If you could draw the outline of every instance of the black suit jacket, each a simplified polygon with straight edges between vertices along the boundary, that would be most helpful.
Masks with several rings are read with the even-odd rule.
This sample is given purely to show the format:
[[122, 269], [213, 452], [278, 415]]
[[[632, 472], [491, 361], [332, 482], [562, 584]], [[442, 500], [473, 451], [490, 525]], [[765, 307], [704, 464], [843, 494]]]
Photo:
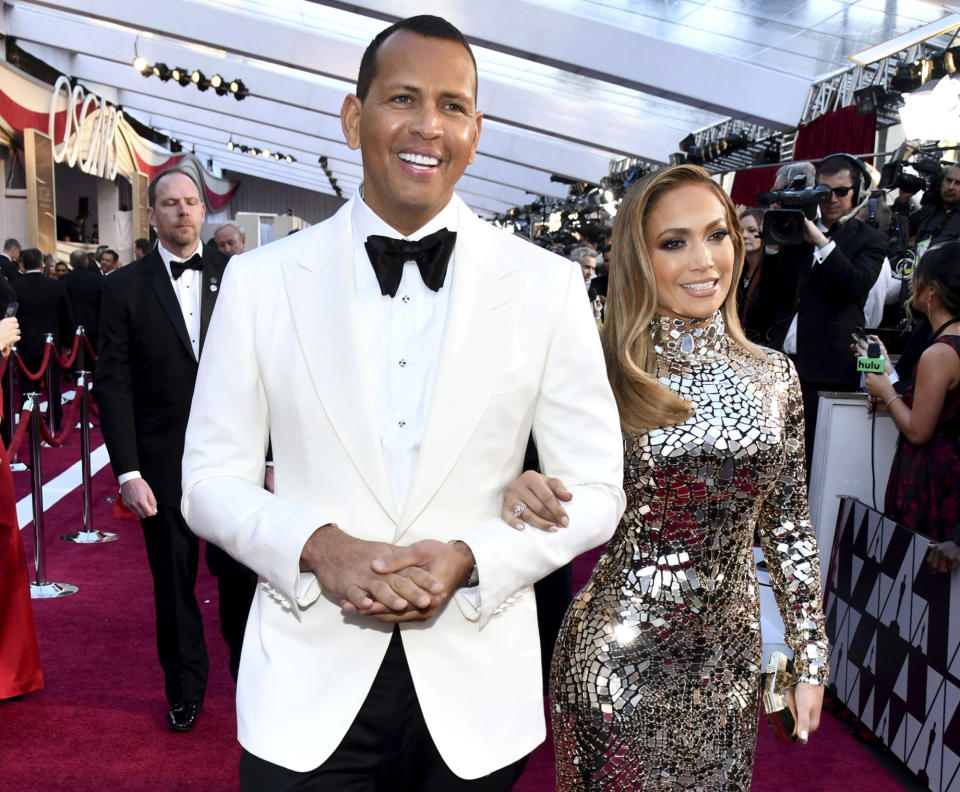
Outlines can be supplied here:
[[101, 275], [93, 273], [85, 269], [79, 269], [67, 273], [60, 278], [60, 282], [66, 287], [74, 318], [78, 325], [82, 325], [94, 348], [96, 348], [99, 331], [102, 295], [105, 288], [105, 278]]
[[17, 264], [10, 259], [6, 254], [0, 252], [0, 273], [11, 283], [16, 279], [20, 277], [21, 273]]
[[65, 286], [56, 279], [45, 277], [39, 269], [35, 274], [25, 274], [14, 282], [13, 287], [19, 303], [18, 316], [20, 324], [21, 338], [17, 345], [20, 355], [31, 367], [35, 366], [44, 353], [46, 333], [53, 333], [57, 348], [71, 345], [75, 328]]
[[[144, 257], [107, 275], [101, 310], [96, 396], [101, 418], [101, 427], [114, 471], [118, 475], [138, 469], [161, 505], [178, 508], [181, 495], [181, 459], [198, 364], [194, 356], [177, 296], [157, 248]], [[203, 251], [200, 346], [201, 350], [228, 259], [215, 248], [205, 245]]]
[[1, 318], [10, 302], [17, 302], [17, 295], [11, 283], [4, 277], [0, 277], [0, 316]]
[[886, 253], [886, 241], [879, 231], [853, 218], [832, 231], [831, 239], [837, 244], [827, 259], [813, 266], [813, 245], [804, 244], [782, 248], [777, 254], [765, 257], [762, 299], [776, 305], [773, 324], [768, 337], [770, 347], [781, 349], [794, 314], [798, 314], [796, 366], [801, 382], [835, 386], [839, 389], [855, 389], [860, 379], [850, 347], [852, 330], [865, 323], [863, 308], [868, 293], [879, 276]]

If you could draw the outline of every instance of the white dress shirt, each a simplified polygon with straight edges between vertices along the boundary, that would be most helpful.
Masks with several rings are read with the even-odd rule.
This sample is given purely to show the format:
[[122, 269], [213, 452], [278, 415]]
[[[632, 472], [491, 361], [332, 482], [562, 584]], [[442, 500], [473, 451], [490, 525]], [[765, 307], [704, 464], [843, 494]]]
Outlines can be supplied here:
[[195, 254], [202, 256], [203, 250], [202, 242], [198, 239], [195, 251], [183, 257], [177, 256], [170, 252], [159, 242], [157, 248], [172, 284], [180, 306], [195, 358], [199, 360], [200, 314], [202, 279], [202, 272], [198, 270], [185, 269], [179, 279], [172, 279], [171, 261], [185, 261]]
[[[362, 200], [356, 200], [351, 218], [354, 240], [355, 279], [365, 352], [363, 361], [372, 385], [382, 449], [398, 510], [402, 511], [406, 501], [431, 405], [435, 377], [455, 267], [456, 251], [451, 255], [443, 287], [435, 293], [425, 285], [415, 262], [406, 262], [396, 296], [383, 295], [364, 245], [368, 235], [379, 235], [400, 239], [400, 234], [371, 210]], [[451, 202], [436, 217], [404, 239], [415, 241], [443, 228], [457, 232], [458, 213]]]
[[[198, 239], [196, 249], [191, 253], [183, 257], [177, 256], [167, 250], [162, 243], [158, 243], [157, 248], [171, 282], [183, 315], [184, 320], [195, 358], [199, 360], [200, 314], [202, 279], [202, 271], [185, 269], [180, 278], [173, 280], [170, 262], [187, 260], [196, 253], [202, 256], [203, 250], [202, 242]], [[129, 480], [142, 477], [139, 469], [118, 475], [118, 484], [121, 486]]]

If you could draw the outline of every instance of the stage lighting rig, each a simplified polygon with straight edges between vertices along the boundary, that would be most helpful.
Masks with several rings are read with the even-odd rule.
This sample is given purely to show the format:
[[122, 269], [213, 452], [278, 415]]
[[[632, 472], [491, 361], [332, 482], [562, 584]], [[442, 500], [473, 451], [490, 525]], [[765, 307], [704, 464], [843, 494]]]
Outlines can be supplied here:
[[243, 144], [235, 143], [231, 137], [225, 145], [227, 150], [232, 152], [236, 151], [254, 156], [260, 156], [266, 159], [271, 159], [288, 163], [292, 163], [297, 161], [293, 155], [282, 153], [269, 148], [260, 148]]
[[337, 183], [337, 181], [328, 165], [328, 158], [322, 155], [318, 157], [318, 162], [325, 174], [331, 187], [337, 196], [338, 197], [342, 198], [343, 196], [342, 190]]
[[132, 64], [135, 69], [145, 77], [155, 76], [162, 81], [166, 82], [172, 79], [182, 86], [195, 85], [199, 91], [203, 92], [212, 87], [219, 96], [232, 94], [237, 101], [241, 101], [251, 94], [242, 79], [237, 78], [228, 82], [219, 73], [207, 78], [200, 69], [188, 69], [177, 65], [172, 69], [163, 63], [158, 63], [151, 66], [145, 57], [137, 55]]

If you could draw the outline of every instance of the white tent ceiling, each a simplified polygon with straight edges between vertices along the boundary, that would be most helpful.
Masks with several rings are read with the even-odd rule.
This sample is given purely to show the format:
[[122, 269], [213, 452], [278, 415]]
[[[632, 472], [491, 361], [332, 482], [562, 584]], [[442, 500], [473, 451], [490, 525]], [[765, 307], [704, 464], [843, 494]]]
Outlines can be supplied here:
[[[959, 8], [923, 0], [385, 0], [370, 2], [287, 0], [87, 0], [1, 0], [0, 34], [15, 37], [19, 45], [113, 102], [139, 122], [168, 134], [218, 167], [328, 193], [332, 191], [317, 159], [322, 155], [346, 195], [354, 193], [361, 179], [360, 157], [343, 143], [338, 114], [344, 95], [353, 90], [362, 50], [374, 35], [393, 20], [419, 13], [438, 13], [457, 25], [473, 43], [479, 67], [479, 106], [486, 115], [478, 156], [458, 189], [476, 210], [489, 214], [530, 202], [532, 195], [566, 196], [566, 188], [551, 175], [598, 183], [612, 161], [628, 155], [663, 163], [688, 133], [731, 117], [754, 121], [772, 129], [793, 129], [803, 110], [812, 80], [850, 65], [848, 54], [945, 17]], [[245, 101], [139, 75], [130, 64], [137, 53], [148, 60], [243, 80], [251, 93]], [[277, 162], [225, 149], [228, 140], [295, 156], [296, 163]]]

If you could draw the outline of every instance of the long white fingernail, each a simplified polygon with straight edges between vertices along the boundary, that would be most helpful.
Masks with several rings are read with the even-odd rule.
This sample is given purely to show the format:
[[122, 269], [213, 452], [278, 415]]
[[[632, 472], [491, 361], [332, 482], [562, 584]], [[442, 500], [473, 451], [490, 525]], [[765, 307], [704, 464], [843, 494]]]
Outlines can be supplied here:
[[805, 730], [801, 730], [798, 735], [801, 742], [806, 743], [808, 740], [808, 732]]
[[519, 522], [514, 524], [514, 528], [519, 531], [523, 531], [525, 527], [525, 523]]

